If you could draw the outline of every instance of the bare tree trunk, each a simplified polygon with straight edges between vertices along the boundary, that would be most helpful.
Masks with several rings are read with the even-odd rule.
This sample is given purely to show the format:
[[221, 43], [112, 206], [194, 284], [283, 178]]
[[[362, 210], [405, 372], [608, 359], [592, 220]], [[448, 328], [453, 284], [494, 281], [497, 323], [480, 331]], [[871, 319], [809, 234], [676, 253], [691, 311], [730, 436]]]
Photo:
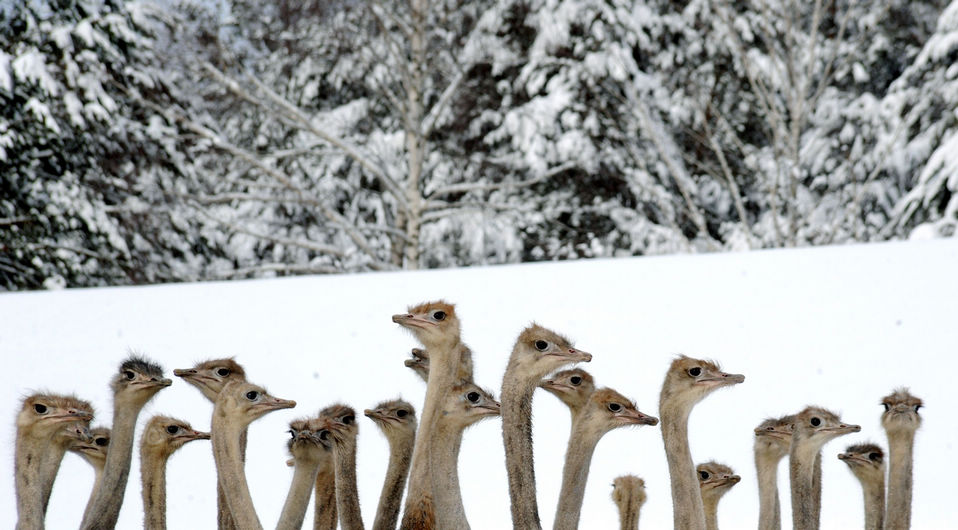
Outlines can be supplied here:
[[423, 168], [424, 154], [426, 147], [423, 132], [424, 111], [423, 107], [424, 83], [424, 69], [426, 65], [425, 33], [426, 29], [427, 0], [413, 0], [411, 4], [412, 30], [410, 37], [410, 52], [412, 61], [406, 90], [405, 141], [407, 153], [408, 178], [406, 184], [406, 197], [409, 208], [405, 229], [406, 236], [404, 269], [418, 269], [420, 265], [420, 234], [423, 205], [422, 193], [420, 189]]

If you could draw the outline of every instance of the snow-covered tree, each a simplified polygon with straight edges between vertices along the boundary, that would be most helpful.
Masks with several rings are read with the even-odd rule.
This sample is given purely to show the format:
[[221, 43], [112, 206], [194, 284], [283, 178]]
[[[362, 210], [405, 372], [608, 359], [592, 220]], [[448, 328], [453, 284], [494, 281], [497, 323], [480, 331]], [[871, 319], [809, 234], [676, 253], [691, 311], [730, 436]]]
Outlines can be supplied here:
[[274, 272], [378, 270], [481, 262], [490, 252], [503, 262], [516, 254], [517, 242], [504, 249], [498, 236], [487, 246], [478, 232], [497, 233], [510, 227], [496, 221], [475, 223], [477, 212], [490, 207], [488, 195], [506, 186], [523, 185], [548, 176], [550, 169], [509, 184], [475, 177], [489, 162], [461, 143], [460, 131], [471, 125], [456, 114], [470, 94], [477, 44], [474, 35], [488, 17], [487, 2], [416, 2], [231, 3], [229, 17], [215, 27], [195, 28], [191, 34], [174, 36], [176, 50], [202, 31], [209, 45], [193, 54], [175, 53], [169, 60], [186, 57], [179, 83], [184, 93], [202, 87], [190, 108], [167, 108], [167, 116], [200, 140], [191, 155], [210, 177], [198, 180], [192, 202], [203, 216], [224, 230], [236, 263], [218, 273], [227, 276]]
[[914, 237], [938, 237], [958, 235], [958, 1], [952, 1], [939, 18], [936, 31], [927, 42], [916, 59], [894, 83], [883, 102], [894, 118], [896, 130], [901, 132], [894, 137], [890, 150], [894, 153], [889, 162], [892, 175], [908, 192], [896, 206], [895, 215], [887, 230], [892, 234], [902, 229]]
[[[92, 0], [34, 0], [4, 5], [0, 15], [0, 208], [0, 289], [141, 283], [181, 279], [185, 263], [206, 251], [198, 240], [186, 241], [173, 225], [166, 192], [177, 188], [176, 167], [181, 156], [165, 121], [134, 102], [135, 98], [169, 101], [164, 85], [149, 67], [151, 39], [144, 26], [147, 15], [140, 5]], [[178, 220], [184, 230], [190, 222]]]
[[956, 231], [955, 74], [955, 4], [942, 13], [942, 0], [876, 2], [771, 0], [736, 2], [649, 0], [277, 0], [183, 0], [162, 11], [146, 3], [99, 0], [32, 0], [4, 8], [0, 28], [0, 172], [0, 272], [5, 288], [120, 283], [450, 266], [523, 261], [837, 243]]
[[[887, 146], [888, 127], [881, 115], [880, 100], [889, 84], [916, 53], [928, 32], [927, 19], [936, 7], [928, 3], [886, 4], [788, 0], [729, 3], [692, 0], [689, 4], [660, 3], [638, 21], [645, 36], [637, 65], [644, 74], [634, 106], [640, 110], [646, 103], [665, 126], [660, 128], [654, 119], [638, 122], [644, 135], [663, 138], [655, 156], [669, 162], [668, 174], [685, 179], [686, 208], [692, 213], [699, 237], [705, 230], [724, 247], [755, 247], [826, 243], [880, 238], [879, 231], [889, 217], [900, 192], [880, 173]], [[889, 17], [890, 12], [910, 15]]]

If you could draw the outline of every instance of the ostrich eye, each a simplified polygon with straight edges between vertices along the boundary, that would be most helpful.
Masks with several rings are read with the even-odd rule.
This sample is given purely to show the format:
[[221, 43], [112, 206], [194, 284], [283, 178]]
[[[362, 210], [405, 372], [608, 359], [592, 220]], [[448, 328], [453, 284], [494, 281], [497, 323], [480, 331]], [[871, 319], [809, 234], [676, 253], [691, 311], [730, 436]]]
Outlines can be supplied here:
[[611, 403], [608, 405], [608, 409], [613, 412], [618, 412], [623, 407], [617, 403]]
[[437, 311], [433, 313], [433, 318], [438, 321], [443, 321], [446, 317], [446, 313], [442, 311]]
[[582, 378], [578, 376], [574, 376], [570, 378], [570, 383], [575, 386], [577, 386], [582, 383]]
[[813, 418], [811, 418], [810, 423], [812, 426], [817, 427], [821, 425], [821, 421], [819, 418], [815, 417]]
[[349, 425], [354, 422], [354, 416], [350, 415], [349, 415], [342, 418], [342, 423], [346, 425]]
[[124, 377], [128, 380], [133, 380], [135, 377], [134, 371], [127, 370], [123, 372]]
[[479, 393], [473, 391], [467, 394], [467, 398], [470, 402], [474, 403], [478, 402], [480, 397]]
[[225, 377], [229, 375], [230, 374], [230, 370], [226, 368], [220, 368], [216, 370], [216, 374], [220, 376], [221, 377]]
[[693, 367], [688, 370], [688, 374], [693, 377], [697, 377], [701, 375], [702, 371], [700, 367]]
[[251, 401], [256, 400], [259, 395], [260, 394], [256, 391], [250, 391], [245, 394], [246, 398]]
[[327, 430], [321, 430], [319, 434], [319, 438], [324, 441], [326, 441], [327, 440], [329, 435], [329, 431]]
[[100, 437], [95, 439], [95, 444], [102, 447], [107, 446], [109, 442], [108, 439]]
[[401, 409], [396, 412], [397, 417], [402, 418], [406, 417], [408, 415], [408, 411], [404, 410], [405, 409]]
[[881, 405], [883, 405], [885, 412], [891, 411], [890, 410], [890, 406], [888, 403], [884, 403]]
[[708, 480], [710, 476], [710, 475], [708, 472], [704, 471], [700, 471], [699, 473], [701, 480]]
[[878, 453], [874, 452], [873, 452], [868, 455], [869, 460], [876, 461], [876, 462], [880, 460], [880, 457]]
[[541, 351], [545, 351], [548, 347], [548, 343], [546, 341], [542, 340], [536, 340], [534, 344], [537, 350]]
[[45, 405], [41, 404], [38, 403], [33, 406], [34, 410], [39, 414], [45, 414], [48, 410], [48, 409]]
[[174, 425], [171, 425], [166, 428], [166, 430], [169, 434], [174, 435], [179, 431], [179, 427], [178, 427]]

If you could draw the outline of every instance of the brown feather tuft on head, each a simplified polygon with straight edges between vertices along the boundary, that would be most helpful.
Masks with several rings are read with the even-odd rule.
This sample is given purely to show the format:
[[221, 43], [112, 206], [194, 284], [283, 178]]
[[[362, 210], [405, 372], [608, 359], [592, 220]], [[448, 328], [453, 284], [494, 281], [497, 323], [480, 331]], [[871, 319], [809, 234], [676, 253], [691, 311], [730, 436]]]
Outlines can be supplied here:
[[426, 313], [437, 311], [443, 311], [449, 316], [455, 316], [455, 305], [442, 300], [438, 300], [436, 301], [426, 302], [415, 305], [408, 308], [407, 312], [411, 314]]
[[545, 340], [553, 343], [562, 348], [566, 348], [573, 347], [571, 340], [563, 336], [536, 323], [533, 323], [523, 330], [520, 334], [516, 342], [519, 343], [526, 343], [531, 346], [536, 340]]
[[231, 374], [235, 374], [245, 378], [246, 374], [244, 369], [240, 364], [236, 362], [234, 357], [227, 357], [229, 358], [213, 359], [207, 360], [199, 363], [193, 368], [197, 370], [202, 370], [222, 367], [230, 370]]

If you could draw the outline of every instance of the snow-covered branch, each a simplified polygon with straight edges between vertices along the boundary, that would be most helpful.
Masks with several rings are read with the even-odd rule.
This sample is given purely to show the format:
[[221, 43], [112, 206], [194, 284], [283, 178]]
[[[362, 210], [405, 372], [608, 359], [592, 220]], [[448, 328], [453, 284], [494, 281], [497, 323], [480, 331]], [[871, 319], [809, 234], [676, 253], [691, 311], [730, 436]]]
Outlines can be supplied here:
[[345, 272], [338, 268], [324, 265], [304, 264], [266, 263], [253, 266], [245, 267], [241, 267], [233, 269], [214, 272], [215, 276], [221, 278], [226, 279], [255, 274], [271, 272], [278, 273], [301, 274], [335, 274]]
[[435, 204], [432, 210], [422, 215], [422, 223], [430, 222], [468, 212], [485, 211], [501, 211], [530, 212], [536, 210], [530, 206], [504, 203], [496, 203], [480, 201], [458, 201], [454, 203]]
[[17, 224], [21, 224], [33, 222], [35, 218], [23, 216], [18, 217], [0, 218], [0, 226], [5, 226]]
[[148, 101], [141, 102], [165, 117], [170, 121], [179, 123], [191, 131], [209, 140], [213, 146], [230, 154], [248, 163], [283, 184], [289, 189], [302, 196], [316, 201], [316, 205], [327, 220], [338, 224], [359, 249], [370, 258], [371, 267], [378, 270], [392, 268], [384, 265], [376, 259], [376, 251], [372, 249], [365, 237], [356, 230], [343, 216], [314, 197], [295, 183], [287, 175], [263, 161], [256, 155], [227, 141], [213, 131], [182, 115]]
[[[315, 126], [310, 118], [299, 109], [262, 82], [255, 75], [249, 74], [248, 79], [289, 117], [299, 123], [301, 127], [325, 141], [339, 148], [347, 155], [373, 174], [390, 192], [404, 208], [408, 206], [402, 190], [396, 182], [387, 174], [387, 170], [369, 156], [361, 152], [358, 147]], [[235, 79], [229, 77], [206, 60], [203, 64], [204, 69], [216, 80], [245, 100], [262, 105], [257, 98], [241, 87]]]
[[259, 239], [282, 245], [297, 247], [317, 252], [322, 254], [335, 256], [340, 258], [346, 255], [345, 251], [335, 246], [322, 244], [303, 239], [296, 239], [277, 236], [252, 230], [239, 224], [218, 217], [213, 215], [203, 208], [198, 208], [199, 213], [203, 216], [238, 233], [244, 234]]
[[[189, 199], [203, 205], [227, 204], [237, 201], [247, 201], [271, 203], [291, 203], [312, 206], [323, 206], [320, 202], [310, 197], [296, 196], [267, 195], [241, 192], [226, 192], [213, 195], [188, 196], [182, 195], [182, 199]], [[363, 232], [385, 233], [405, 240], [406, 235], [401, 231], [393, 227], [382, 225], [356, 224], [348, 227]], [[327, 226], [345, 230], [348, 226], [338, 222], [330, 221]]]
[[694, 183], [688, 173], [682, 158], [681, 152], [674, 140], [660, 121], [649, 109], [636, 90], [632, 108], [640, 126], [655, 146], [661, 159], [668, 169], [674, 183], [685, 201], [686, 208], [701, 237], [713, 248], [718, 248], [718, 245], [710, 235], [706, 224], [704, 215], [694, 201], [692, 194]]
[[424, 137], [429, 137], [433, 132], [436, 125], [455, 94], [458, 90], [465, 78], [465, 72], [461, 70], [444, 90], [439, 99], [432, 107], [424, 118], [422, 128]]
[[[527, 187], [540, 183], [563, 172], [576, 167], [576, 163], [572, 162], [566, 162], [550, 169], [535, 177], [528, 180], [516, 182], [511, 180], [493, 184], [473, 183], [463, 183], [450, 185], [441, 187], [428, 194], [427, 198], [431, 198], [444, 195], [469, 192], [474, 191], [495, 191], [505, 189], [511, 189]], [[425, 208], [430, 210], [432, 201], [428, 201]]]
[[221, 194], [196, 196], [188, 195], [182, 195], [181, 198], [189, 198], [203, 205], [228, 204], [237, 201], [250, 201], [280, 203], [292, 203], [313, 206], [322, 206], [321, 202], [314, 198], [306, 196], [290, 196], [268, 195], [240, 192], [226, 192]]

